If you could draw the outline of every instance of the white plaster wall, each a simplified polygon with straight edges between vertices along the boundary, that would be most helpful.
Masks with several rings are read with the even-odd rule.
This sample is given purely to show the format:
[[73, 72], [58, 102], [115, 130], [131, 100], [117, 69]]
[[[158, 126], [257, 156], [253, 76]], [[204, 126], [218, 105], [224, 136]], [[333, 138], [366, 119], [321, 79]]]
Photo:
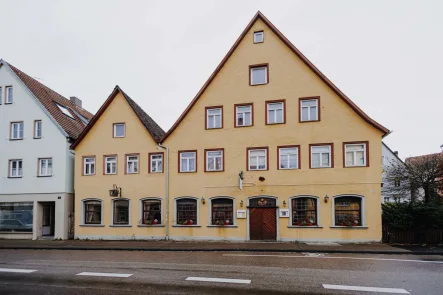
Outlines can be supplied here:
[[[384, 185], [384, 187], [388, 186], [388, 183], [386, 179], [385, 181], [386, 175], [385, 170], [393, 163], [398, 163], [399, 161], [397, 157], [384, 145], [386, 144], [382, 144], [382, 164], [383, 170], [382, 177]], [[381, 199], [382, 203], [390, 202], [394, 202], [395, 200], [394, 196], [383, 191], [383, 188], [382, 190]], [[410, 200], [410, 196], [402, 196], [400, 199], [401, 202]], [[385, 198], [389, 198], [389, 200], [385, 202]]]

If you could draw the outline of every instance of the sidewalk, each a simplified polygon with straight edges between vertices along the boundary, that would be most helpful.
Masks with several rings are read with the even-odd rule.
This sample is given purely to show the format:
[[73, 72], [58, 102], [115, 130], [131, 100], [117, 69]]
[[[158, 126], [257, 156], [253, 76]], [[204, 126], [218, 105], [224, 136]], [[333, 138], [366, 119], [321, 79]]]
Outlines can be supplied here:
[[309, 243], [273, 242], [207, 242], [200, 241], [196, 242], [162, 241], [94, 241], [72, 240], [63, 241], [43, 240], [31, 241], [33, 240], [0, 240], [0, 249], [62, 250], [103, 250], [126, 251], [212, 251], [233, 252], [237, 251], [248, 252], [280, 252], [299, 253], [303, 252], [318, 253], [344, 253], [367, 254], [404, 254], [427, 255], [443, 255], [443, 246], [398, 245], [391, 245], [379, 243], [363, 244], [336, 244], [338, 243], [326, 244], [319, 243], [313, 244]]

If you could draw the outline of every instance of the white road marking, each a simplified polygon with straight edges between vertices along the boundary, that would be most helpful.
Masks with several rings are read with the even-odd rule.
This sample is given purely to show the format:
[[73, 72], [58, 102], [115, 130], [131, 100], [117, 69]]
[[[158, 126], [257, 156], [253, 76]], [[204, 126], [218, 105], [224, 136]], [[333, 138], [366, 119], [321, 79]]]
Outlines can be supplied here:
[[87, 272], [82, 272], [75, 275], [82, 276], [89, 276], [106, 277], [129, 277], [133, 275], [134, 274], [129, 274], [111, 273], [105, 273]]
[[290, 258], [307, 258], [328, 259], [338, 259], [359, 260], [365, 260], [386, 261], [408, 262], [426, 263], [443, 264], [443, 261], [434, 261], [414, 260], [400, 259], [378, 258], [374, 258], [352, 257], [339, 257], [335, 256], [331, 257], [321, 256], [306, 256], [284, 255], [264, 255], [242, 254], [223, 254], [223, 256], [227, 256], [248, 257], [269, 257]]
[[230, 283], [245, 284], [250, 284], [251, 282], [251, 280], [233, 279], [215, 278], [197, 277], [189, 277], [185, 279], [188, 281], [193, 281], [212, 282]]
[[310, 257], [321, 257], [325, 255], [321, 253], [320, 253], [301, 253], [304, 255]]
[[0, 272], [4, 272], [17, 273], [30, 273], [38, 271], [36, 270], [20, 269], [12, 269], [4, 268], [0, 268]]
[[369, 287], [355, 286], [337, 285], [333, 285], [323, 284], [323, 287], [326, 289], [343, 290], [358, 291], [375, 292], [384, 293], [405, 294], [410, 294], [409, 292], [403, 289], [395, 288], [389, 288]]

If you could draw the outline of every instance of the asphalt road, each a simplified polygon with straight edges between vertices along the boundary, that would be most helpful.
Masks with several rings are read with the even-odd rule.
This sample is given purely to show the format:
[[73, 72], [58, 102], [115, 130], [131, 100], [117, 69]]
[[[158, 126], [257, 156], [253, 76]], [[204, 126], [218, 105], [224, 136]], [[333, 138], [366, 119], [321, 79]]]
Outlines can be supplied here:
[[325, 254], [306, 254], [195, 252], [150, 252], [128, 251], [69, 251], [47, 250], [0, 250], [0, 294], [79, 294], [83, 295], [96, 294], [402, 294], [439, 295], [443, 294], [443, 256], [387, 255]]

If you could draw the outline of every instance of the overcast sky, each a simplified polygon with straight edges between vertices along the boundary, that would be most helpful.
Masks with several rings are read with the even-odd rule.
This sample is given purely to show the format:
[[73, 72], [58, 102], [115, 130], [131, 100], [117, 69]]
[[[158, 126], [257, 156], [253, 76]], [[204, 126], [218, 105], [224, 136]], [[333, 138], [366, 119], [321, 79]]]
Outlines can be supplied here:
[[95, 113], [117, 84], [167, 131], [202, 86], [254, 15], [259, 10], [334, 83], [370, 116], [394, 132], [385, 138], [385, 142], [402, 157], [438, 152], [443, 142], [443, 17], [443, 1], [266, 1], [194, 1], [190, 0], [182, 1], [12, 1], [0, 0], [0, 58], [4, 59], [66, 97], [77, 96], [83, 101], [84, 108]]

